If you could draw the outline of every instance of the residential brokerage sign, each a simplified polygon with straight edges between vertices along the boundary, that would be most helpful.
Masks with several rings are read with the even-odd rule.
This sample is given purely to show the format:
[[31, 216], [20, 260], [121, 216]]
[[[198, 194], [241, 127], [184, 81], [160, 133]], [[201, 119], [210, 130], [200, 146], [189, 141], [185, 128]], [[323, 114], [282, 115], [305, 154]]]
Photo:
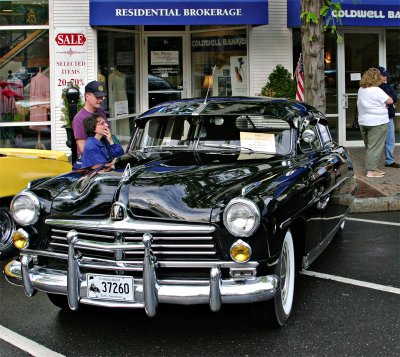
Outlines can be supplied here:
[[[337, 13], [333, 13], [332, 16], [339, 16], [342, 26], [361, 26], [384, 27], [400, 27], [400, 0], [344, 0], [341, 2], [342, 10]], [[301, 25], [300, 16], [300, 0], [287, 0], [288, 11], [287, 15], [288, 27], [298, 27]]]
[[90, 0], [90, 26], [119, 25], [236, 25], [241, 25], [248, 24], [259, 25], [268, 23], [268, 0], [224, 0], [220, 1], [212, 0], [193, 1], [187, 0], [155, 0], [151, 1], [141, 0]]

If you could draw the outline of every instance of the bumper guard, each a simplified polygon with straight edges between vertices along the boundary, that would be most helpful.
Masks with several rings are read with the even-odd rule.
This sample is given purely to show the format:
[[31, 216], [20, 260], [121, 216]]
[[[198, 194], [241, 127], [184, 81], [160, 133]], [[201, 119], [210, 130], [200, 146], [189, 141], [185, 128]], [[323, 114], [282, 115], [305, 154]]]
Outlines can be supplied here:
[[[78, 238], [78, 233], [73, 229], [66, 235], [69, 243], [68, 256], [68, 266], [67, 271], [57, 270], [38, 266], [34, 264], [37, 256], [31, 253], [20, 251], [20, 261], [12, 260], [5, 266], [4, 271], [6, 278], [10, 283], [24, 287], [26, 295], [32, 297], [38, 290], [49, 293], [67, 295], [69, 307], [76, 311], [81, 303], [97, 306], [133, 308], [144, 307], [148, 316], [154, 316], [159, 302], [166, 303], [187, 305], [198, 304], [209, 304], [211, 311], [218, 311], [223, 303], [250, 303], [268, 300], [274, 297], [279, 288], [279, 278], [275, 275], [237, 279], [222, 279], [220, 267], [218, 263], [210, 268], [210, 277], [209, 281], [201, 280], [158, 280], [156, 273], [157, 261], [151, 251], [152, 237], [150, 233], [143, 234], [142, 243], [144, 247], [143, 270], [142, 279], [135, 279], [134, 302], [128, 302], [87, 299], [87, 290], [86, 275], [80, 271], [80, 258], [74, 249], [96, 244]], [[137, 242], [133, 245], [125, 244], [123, 250], [137, 249]], [[114, 249], [121, 249], [120, 244], [115, 244]]]

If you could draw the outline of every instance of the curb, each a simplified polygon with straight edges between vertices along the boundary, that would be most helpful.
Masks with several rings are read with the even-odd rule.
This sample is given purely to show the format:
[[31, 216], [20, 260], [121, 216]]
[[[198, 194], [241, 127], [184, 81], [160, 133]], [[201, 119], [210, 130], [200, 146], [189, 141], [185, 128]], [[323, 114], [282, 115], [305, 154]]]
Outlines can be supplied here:
[[367, 212], [400, 211], [400, 197], [380, 197], [358, 198], [356, 197], [350, 207], [350, 213], [358, 212], [363, 213]]

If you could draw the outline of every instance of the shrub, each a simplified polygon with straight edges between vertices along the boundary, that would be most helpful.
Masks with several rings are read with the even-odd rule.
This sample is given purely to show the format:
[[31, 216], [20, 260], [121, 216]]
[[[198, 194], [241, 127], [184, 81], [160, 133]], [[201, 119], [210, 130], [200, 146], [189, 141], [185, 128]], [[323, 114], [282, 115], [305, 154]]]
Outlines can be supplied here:
[[282, 65], [277, 65], [276, 67], [269, 76], [267, 84], [262, 88], [261, 93], [262, 96], [265, 96], [281, 98], [295, 98], [296, 88], [296, 81], [292, 77], [291, 73]]

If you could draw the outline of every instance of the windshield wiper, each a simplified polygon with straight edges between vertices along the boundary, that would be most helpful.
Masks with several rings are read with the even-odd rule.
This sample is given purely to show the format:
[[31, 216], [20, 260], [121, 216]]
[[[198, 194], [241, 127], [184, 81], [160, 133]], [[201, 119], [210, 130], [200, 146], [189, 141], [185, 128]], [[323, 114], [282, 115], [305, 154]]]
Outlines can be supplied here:
[[235, 145], [227, 144], [201, 144], [200, 147], [210, 147], [214, 148], [227, 149], [242, 150], [246, 150], [253, 153], [255, 151], [252, 149], [247, 147]]
[[145, 152], [149, 151], [149, 149], [157, 149], [161, 151], [171, 149], [187, 149], [188, 147], [188, 145], [157, 145], [153, 146], [145, 146], [142, 150]]

